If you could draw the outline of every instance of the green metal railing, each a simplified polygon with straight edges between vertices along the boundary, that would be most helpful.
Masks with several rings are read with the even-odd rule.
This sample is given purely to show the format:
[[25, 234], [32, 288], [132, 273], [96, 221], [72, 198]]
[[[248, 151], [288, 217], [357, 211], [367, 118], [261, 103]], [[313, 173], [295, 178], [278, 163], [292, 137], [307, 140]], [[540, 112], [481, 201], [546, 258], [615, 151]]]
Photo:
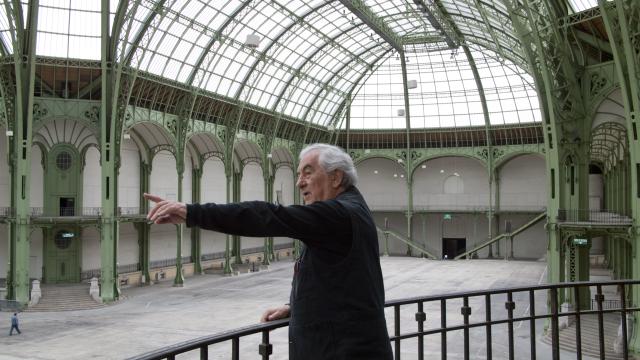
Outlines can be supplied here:
[[[627, 315], [639, 311], [640, 307], [628, 306], [627, 295], [640, 280], [623, 280], [625, 281], [580, 282], [508, 288], [419, 297], [388, 301], [384, 307], [393, 309], [390, 340], [393, 345], [395, 360], [402, 359], [403, 344], [414, 346], [406, 353], [413, 359], [438, 358], [446, 360], [452, 352], [451, 358], [472, 359], [471, 343], [472, 333], [474, 343], [483, 343], [483, 349], [473, 352], [473, 357], [519, 359], [537, 359], [538, 355], [549, 350], [551, 359], [560, 360], [560, 319], [573, 316], [576, 325], [574, 339], [577, 359], [581, 359], [583, 354], [580, 320], [589, 316], [597, 316], [597, 340], [588, 346], [595, 345], [601, 360], [606, 358], [604, 314], [620, 315], [621, 357], [629, 359], [627, 324]], [[230, 356], [221, 355], [234, 360], [240, 359], [240, 340], [251, 335], [261, 334], [262, 339], [257, 348], [259, 358], [267, 360], [273, 353], [273, 346], [270, 341], [270, 331], [288, 326], [288, 319], [284, 319], [247, 327], [183, 342], [130, 358], [140, 360], [176, 359], [177, 355], [197, 356], [201, 359], [209, 359], [209, 349], [211, 345], [230, 342]], [[572, 293], [576, 295], [585, 288], [595, 288], [594, 309], [577, 309], [573, 311], [560, 312], [563, 295]], [[538, 349], [536, 321], [548, 321], [547, 335], [551, 338], [550, 348]], [[606, 302], [603, 287], [617, 286], [617, 294], [613, 296], [619, 302]], [[547, 311], [542, 312], [536, 311], [540, 293], [546, 294]], [[493, 327], [506, 327], [506, 336], [493, 336]], [[428, 348], [425, 340], [434, 336], [439, 339], [439, 345]], [[528, 336], [516, 336], [516, 329], [523, 327]], [[460, 309], [457, 316], [451, 316], [447, 309]], [[412, 324], [400, 324], [403, 319], [413, 319]], [[256, 354], [252, 352], [242, 357], [254, 359]], [[460, 343], [452, 340], [459, 338], [461, 333]], [[516, 314], [515, 309], [525, 310]], [[620, 304], [616, 308], [610, 304]]]

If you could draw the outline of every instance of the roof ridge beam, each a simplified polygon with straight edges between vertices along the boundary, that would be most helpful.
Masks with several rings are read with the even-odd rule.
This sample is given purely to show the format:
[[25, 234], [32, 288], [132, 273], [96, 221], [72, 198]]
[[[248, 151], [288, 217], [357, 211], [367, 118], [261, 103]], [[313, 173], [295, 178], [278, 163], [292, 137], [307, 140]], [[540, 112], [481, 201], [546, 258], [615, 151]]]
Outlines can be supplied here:
[[382, 18], [378, 16], [367, 6], [360, 0], [339, 0], [343, 5], [388, 43], [397, 51], [401, 53], [404, 51], [403, 48], [402, 38], [391, 29]]
[[436, 3], [432, 0], [414, 0], [414, 2], [422, 12], [426, 15], [427, 19], [435, 29], [440, 31], [445, 38], [445, 40], [451, 48], [457, 48], [460, 43], [459, 37], [455, 29], [450, 22], [450, 19], [445, 16]]

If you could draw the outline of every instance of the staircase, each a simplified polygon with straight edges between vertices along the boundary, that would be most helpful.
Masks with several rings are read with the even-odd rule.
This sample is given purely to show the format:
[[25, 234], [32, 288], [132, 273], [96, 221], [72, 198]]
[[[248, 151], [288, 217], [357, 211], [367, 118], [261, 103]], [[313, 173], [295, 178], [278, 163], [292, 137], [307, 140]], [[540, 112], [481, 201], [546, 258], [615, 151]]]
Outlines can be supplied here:
[[82, 310], [100, 308], [106, 305], [98, 303], [89, 295], [89, 284], [47, 284], [41, 286], [42, 297], [37, 305], [29, 307], [26, 311], [34, 312], [57, 311]]
[[[588, 356], [600, 359], [598, 314], [580, 315], [581, 327], [581, 343], [583, 356]], [[619, 313], [605, 313], [603, 317], [604, 343], [605, 359], [610, 360], [624, 360], [623, 354], [614, 354], [613, 347], [614, 342], [617, 337], [621, 318]], [[590, 254], [590, 281], [598, 281], [611, 280], [612, 276], [611, 271], [603, 266], [604, 262], [604, 255], [598, 255]], [[560, 348], [567, 351], [576, 352], [576, 324], [574, 320], [572, 325], [559, 331], [559, 338]], [[601, 289], [606, 299], [620, 299], [615, 287], [608, 287], [606, 286]], [[549, 345], [552, 343], [550, 330], [541, 340]], [[595, 286], [591, 290], [592, 298], [596, 291]]]
[[[591, 314], [589, 315], [581, 315], [580, 319], [581, 323], [581, 339], [582, 355], [600, 359], [600, 355], [597, 314]], [[617, 354], [613, 352], [613, 344], [617, 336], [620, 322], [620, 315], [611, 313], [603, 315], [603, 320], [605, 355], [605, 359], [610, 360], [624, 360], [623, 354]], [[576, 337], [576, 322], [559, 332], [559, 343], [561, 349], [576, 353], [576, 347], [575, 343]], [[542, 339], [543, 343], [551, 344], [550, 330]]]

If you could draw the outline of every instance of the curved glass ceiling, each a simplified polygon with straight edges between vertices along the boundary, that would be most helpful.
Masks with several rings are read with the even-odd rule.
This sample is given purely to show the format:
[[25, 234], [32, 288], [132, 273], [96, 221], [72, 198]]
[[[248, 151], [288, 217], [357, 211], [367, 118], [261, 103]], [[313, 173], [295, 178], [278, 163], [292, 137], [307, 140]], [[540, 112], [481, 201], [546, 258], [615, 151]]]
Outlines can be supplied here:
[[[126, 66], [211, 92], [239, 103], [246, 103], [322, 126], [333, 126], [346, 101], [359, 88], [358, 98], [353, 101], [354, 125], [359, 122], [361, 128], [404, 128], [406, 123], [393, 113], [404, 104], [396, 57], [397, 49], [403, 45], [410, 62], [409, 75], [420, 83], [420, 88], [410, 94], [411, 127], [418, 128], [485, 125], [474, 80], [461, 50], [450, 59], [452, 50], [465, 43], [473, 49], [489, 104], [492, 124], [518, 123], [536, 121], [535, 105], [524, 105], [524, 99], [531, 99], [531, 87], [524, 78], [525, 61], [503, 0], [441, 0], [436, 4], [429, 0], [360, 0], [347, 2], [327, 0], [282, 0], [262, 1], [228, 0], [139, 0], [120, 3], [111, 0], [110, 18], [112, 25], [119, 10], [125, 20], [114, 35], [119, 38], [115, 60]], [[37, 35], [37, 56], [100, 60], [101, 0], [40, 0]], [[5, 56], [12, 52], [12, 22], [5, 6], [0, 8], [0, 39]], [[380, 110], [374, 121], [364, 106], [373, 102], [373, 96], [379, 96], [374, 107]], [[589, 1], [596, 0], [570, 0], [574, 8]], [[260, 41], [256, 44], [247, 41], [252, 37]]]
[[[416, 88], [409, 90], [409, 107], [412, 129], [447, 127], [485, 126], [485, 120], [480, 95], [470, 63], [464, 52], [441, 51], [438, 52], [407, 54], [407, 76], [409, 81], [416, 80]], [[470, 51], [477, 68], [484, 92], [491, 125], [519, 124], [541, 122], [541, 117], [538, 101], [532, 78], [521, 69], [509, 61], [498, 61], [499, 56], [491, 51], [475, 47]], [[397, 55], [385, 61], [363, 84], [352, 101], [350, 125], [351, 129], [406, 129], [401, 63]]]

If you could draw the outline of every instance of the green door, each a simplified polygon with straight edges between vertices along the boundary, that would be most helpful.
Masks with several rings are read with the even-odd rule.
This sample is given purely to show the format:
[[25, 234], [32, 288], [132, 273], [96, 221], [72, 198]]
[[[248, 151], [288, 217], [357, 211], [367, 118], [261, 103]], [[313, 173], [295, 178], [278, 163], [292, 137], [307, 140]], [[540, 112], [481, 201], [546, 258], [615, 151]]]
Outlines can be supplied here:
[[46, 247], [46, 251], [47, 255], [45, 267], [45, 283], [68, 283], [79, 282], [80, 278], [80, 270], [78, 264], [78, 234], [76, 229], [66, 228], [52, 230], [48, 232]]

